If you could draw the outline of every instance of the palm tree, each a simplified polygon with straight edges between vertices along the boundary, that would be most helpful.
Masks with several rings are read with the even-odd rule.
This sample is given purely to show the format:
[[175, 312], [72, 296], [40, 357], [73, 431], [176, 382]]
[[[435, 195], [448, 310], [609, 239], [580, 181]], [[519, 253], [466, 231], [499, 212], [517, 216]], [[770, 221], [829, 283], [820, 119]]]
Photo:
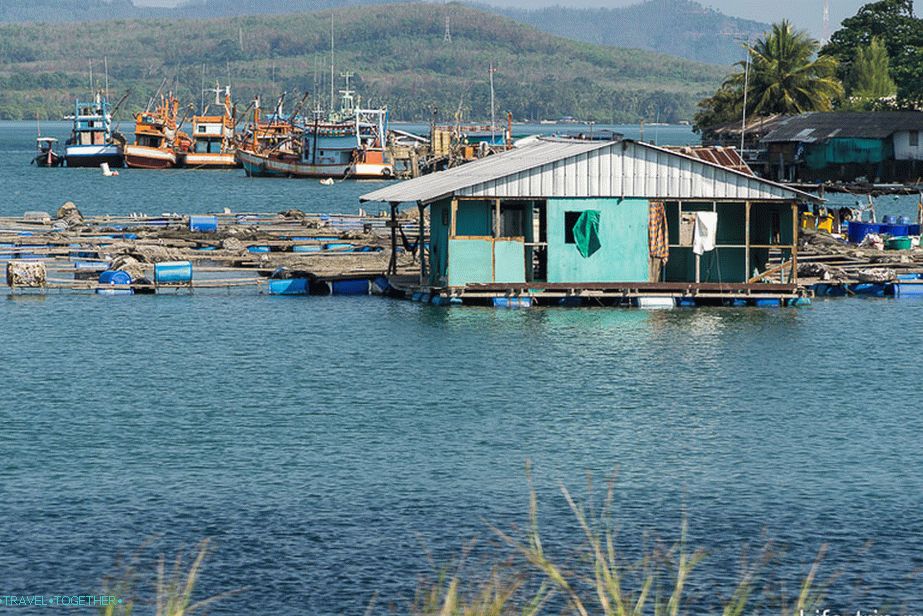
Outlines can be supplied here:
[[[749, 114], [770, 114], [775, 113], [792, 114], [813, 111], [831, 111], [835, 100], [843, 96], [843, 86], [836, 76], [838, 62], [830, 56], [815, 57], [821, 45], [804, 31], [795, 30], [790, 22], [786, 20], [772, 25], [772, 31], [749, 48], [750, 66], [747, 109]], [[743, 92], [744, 84], [747, 80], [745, 62], [738, 63], [744, 71], [728, 78], [727, 85]]]
[[[772, 25], [772, 30], [747, 49], [749, 56], [749, 69], [746, 61], [738, 62], [740, 72], [730, 75], [713, 96], [699, 103], [700, 110], [695, 119], [696, 128], [701, 130], [740, 119], [746, 97], [747, 116], [775, 114], [795, 114], [813, 111], [831, 111], [835, 100], [843, 97], [843, 87], [836, 75], [838, 61], [830, 56], [816, 56], [821, 45], [805, 32], [796, 30], [788, 20]], [[744, 98], [745, 86], [748, 93]]]

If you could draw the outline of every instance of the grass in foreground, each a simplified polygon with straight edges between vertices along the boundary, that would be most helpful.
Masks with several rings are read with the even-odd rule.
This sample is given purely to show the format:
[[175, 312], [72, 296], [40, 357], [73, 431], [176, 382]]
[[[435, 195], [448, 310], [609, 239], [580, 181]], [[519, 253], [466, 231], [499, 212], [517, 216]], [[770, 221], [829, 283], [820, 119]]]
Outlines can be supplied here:
[[[450, 575], [444, 571], [434, 582], [421, 582], [411, 613], [417, 616], [537, 616], [545, 613], [601, 616], [678, 616], [685, 613], [684, 594], [692, 574], [707, 556], [703, 549], [690, 549], [687, 540], [687, 521], [683, 520], [678, 541], [668, 548], [647, 550], [638, 562], [627, 561], [618, 550], [612, 515], [615, 482], [610, 481], [600, 513], [594, 514], [592, 503], [580, 504], [563, 484], [560, 490], [583, 535], [583, 544], [576, 549], [576, 555], [562, 562], [554, 560], [544, 548], [540, 531], [538, 498], [527, 468], [530, 489], [529, 526], [519, 537], [492, 526], [493, 533], [512, 550], [519, 564], [495, 565], [487, 576], [466, 586], [459, 574]], [[757, 609], [753, 601], [759, 575], [775, 557], [768, 546], [756, 564], [747, 567], [731, 596], [722, 602], [724, 616], [741, 616]], [[772, 612], [787, 616], [814, 612], [824, 599], [823, 587], [816, 580], [826, 550], [823, 546], [789, 608], [783, 592]]]

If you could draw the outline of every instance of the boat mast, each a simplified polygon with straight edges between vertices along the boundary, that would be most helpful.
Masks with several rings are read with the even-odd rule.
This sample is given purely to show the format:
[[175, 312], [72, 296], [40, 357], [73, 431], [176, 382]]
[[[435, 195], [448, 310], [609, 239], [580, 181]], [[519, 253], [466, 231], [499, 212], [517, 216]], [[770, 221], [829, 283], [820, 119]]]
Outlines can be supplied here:
[[333, 113], [335, 109], [335, 74], [334, 53], [335, 49], [334, 44], [335, 43], [334, 36], [334, 14], [331, 12], [330, 37], [330, 112]]
[[496, 128], [495, 105], [494, 73], [497, 72], [492, 63], [490, 63], [489, 70], [490, 91], [491, 123], [491, 145], [494, 145]]
[[203, 62], [202, 67], [201, 84], [200, 107], [200, 114], [204, 115], [205, 103], [205, 82], [206, 66]]
[[108, 63], [107, 56], [104, 56], [104, 60], [105, 82], [105, 96], [108, 102], [109, 94], [109, 82], [108, 67]]

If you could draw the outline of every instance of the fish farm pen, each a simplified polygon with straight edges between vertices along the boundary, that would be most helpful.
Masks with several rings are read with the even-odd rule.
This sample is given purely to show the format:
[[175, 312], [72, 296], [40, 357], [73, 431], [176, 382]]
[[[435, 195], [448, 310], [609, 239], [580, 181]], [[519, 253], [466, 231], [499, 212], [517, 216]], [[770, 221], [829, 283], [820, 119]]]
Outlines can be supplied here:
[[[0, 218], [0, 261], [5, 264], [7, 286], [12, 293], [59, 291], [92, 292], [102, 295], [123, 295], [217, 289], [250, 288], [258, 292], [283, 295], [363, 295], [388, 292], [387, 272], [407, 273], [418, 257], [417, 245], [407, 238], [421, 236], [415, 220], [391, 221], [379, 216], [321, 215], [292, 210], [278, 214], [260, 213], [227, 213], [197, 216], [102, 216], [83, 218], [74, 205], [67, 203], [54, 218], [45, 212], [28, 212], [21, 218]], [[392, 233], [405, 241], [393, 251], [389, 238]]]
[[[377, 294], [437, 305], [486, 305], [502, 308], [528, 308], [534, 306], [637, 306], [646, 308], [707, 306], [761, 306], [800, 305], [813, 296], [923, 297], [923, 249], [885, 250], [847, 243], [823, 232], [801, 228], [797, 249], [797, 282], [790, 279], [792, 264], [781, 247], [769, 251], [762, 275], [748, 282], [635, 282], [607, 283], [539, 282], [468, 283], [463, 294], [445, 293], [426, 285], [433, 252], [427, 220], [421, 228], [418, 213], [371, 216], [307, 214], [296, 209], [281, 213], [226, 213], [196, 216], [98, 216], [85, 218], [69, 203], [54, 218], [42, 212], [28, 212], [20, 218], [0, 218], [0, 263], [5, 264], [8, 293], [78, 292], [105, 295], [127, 295], [233, 289], [273, 295], [362, 295]], [[886, 225], [850, 224], [856, 228], [880, 230]]]

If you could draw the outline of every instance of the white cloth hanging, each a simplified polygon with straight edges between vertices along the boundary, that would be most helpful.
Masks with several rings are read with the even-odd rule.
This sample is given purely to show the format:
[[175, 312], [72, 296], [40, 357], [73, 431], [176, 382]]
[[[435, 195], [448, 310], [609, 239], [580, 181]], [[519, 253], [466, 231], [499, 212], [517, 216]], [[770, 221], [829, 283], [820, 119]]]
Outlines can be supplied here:
[[694, 233], [693, 252], [698, 255], [715, 250], [717, 226], [717, 212], [697, 212]]

